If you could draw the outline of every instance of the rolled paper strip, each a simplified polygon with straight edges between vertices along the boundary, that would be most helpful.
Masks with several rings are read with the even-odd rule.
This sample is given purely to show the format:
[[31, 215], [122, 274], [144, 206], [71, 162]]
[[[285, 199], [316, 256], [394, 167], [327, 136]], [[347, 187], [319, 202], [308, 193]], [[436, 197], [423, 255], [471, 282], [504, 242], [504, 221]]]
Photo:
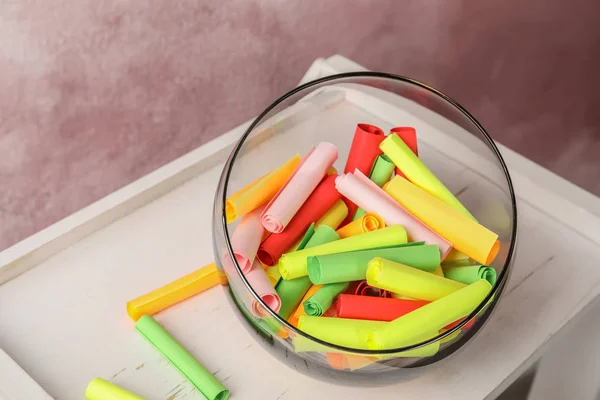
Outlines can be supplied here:
[[[306, 293], [312, 285], [309, 278], [306, 275], [297, 279], [287, 280], [281, 280], [275, 288], [281, 299], [282, 305], [278, 314], [284, 319], [288, 319]], [[338, 240], [340, 238], [333, 229], [326, 225], [322, 225], [312, 234], [307, 234], [308, 240], [299, 247], [300, 250], [307, 249]], [[312, 228], [311, 226], [309, 233]]]
[[399, 317], [415, 310], [429, 303], [428, 301], [421, 301], [401, 300], [393, 298], [384, 298], [378, 297], [360, 296], [348, 294], [340, 294], [336, 306], [337, 314], [339, 318], [381, 321], [391, 321]]
[[409, 296], [405, 296], [401, 294], [391, 292], [391, 297], [394, 298], [404, 300], [418, 301], [422, 301], [420, 300]]
[[363, 356], [350, 354], [334, 353], [327, 353], [326, 355], [329, 365], [333, 368], [339, 370], [350, 369], [348, 370], [354, 371], [360, 369], [379, 360], [375, 357], [369, 356]]
[[374, 213], [367, 213], [360, 218], [355, 220], [352, 222], [337, 230], [338, 235], [343, 239], [344, 238], [361, 234], [373, 231], [385, 227], [385, 223], [381, 217]]
[[[305, 157], [286, 183], [271, 200], [267, 205], [262, 215], [262, 223], [266, 230], [273, 233], [281, 233], [287, 226], [325, 176], [328, 170], [333, 164], [337, 158], [338, 154], [336, 146], [330, 143], [325, 142], [321, 142]], [[326, 210], [332, 206], [333, 202], [327, 206], [323, 212], [310, 222], [313, 222], [324, 214]]]
[[324, 215], [341, 197], [340, 193], [335, 189], [335, 183], [336, 175], [332, 175], [325, 178], [308, 198], [283, 232], [271, 234], [259, 247], [257, 255], [264, 264], [270, 265], [274, 265], [286, 249], [290, 247], [307, 229], [312, 223]]
[[[469, 262], [469, 257], [465, 254], [455, 249], [452, 249], [448, 255], [444, 260], [444, 263], [452, 263]], [[467, 265], [473, 265], [471, 264], [464, 264]]]
[[370, 261], [377, 257], [400, 263], [429, 272], [433, 272], [439, 267], [440, 253], [436, 245], [414, 245], [410, 244], [396, 247], [381, 249], [356, 251], [318, 256], [312, 256], [307, 259], [309, 277], [313, 284], [320, 284], [355, 281], [366, 279], [367, 268]]
[[[358, 124], [354, 136], [350, 149], [345, 168], [345, 173], [352, 172], [356, 169], [360, 170], [364, 175], [369, 174], [377, 157], [381, 154], [380, 145], [385, 138], [384, 132], [379, 128], [375, 126], [367, 124]], [[349, 212], [346, 223], [351, 221], [356, 211], [357, 207], [354, 203], [345, 199], [348, 206]]]
[[297, 166], [301, 161], [300, 155], [296, 155], [276, 169], [258, 179], [226, 199], [226, 216], [227, 224], [241, 217], [257, 208], [267, 204], [283, 186], [292, 175]]
[[385, 190], [397, 201], [410, 212], [450, 242], [454, 248], [472, 258], [481, 264], [488, 265], [493, 261], [499, 250], [500, 244], [498, 240], [498, 235], [459, 212], [415, 185], [402, 178], [395, 177], [386, 185]]
[[296, 327], [298, 326], [298, 321], [300, 316], [307, 315], [304, 309], [303, 303], [309, 298], [316, 293], [319, 289], [323, 287], [323, 285], [312, 285], [307, 292], [300, 302], [293, 314], [288, 318], [288, 322], [292, 325]]
[[266, 272], [268, 277], [271, 284], [275, 287], [281, 278], [281, 275], [277, 266], [271, 266], [273, 267], [269, 267], [264, 271]]
[[[366, 280], [361, 280], [358, 284], [353, 290], [349, 290], [350, 293], [355, 293], [355, 295], [362, 296], [377, 297], [386, 298], [391, 297], [391, 293], [385, 290], [371, 286], [367, 284]], [[337, 315], [337, 310], [336, 313]]]
[[370, 262], [367, 271], [367, 283], [373, 286], [419, 299], [433, 301], [448, 295], [464, 287], [464, 284], [445, 278], [399, 263], [387, 260], [377, 257]]
[[434, 244], [438, 246], [443, 259], [452, 247], [449, 241], [445, 239], [405, 209], [382, 189], [380, 188], [359, 172], [353, 174], [348, 174], [338, 177], [336, 181], [336, 187], [340, 193], [369, 212], [374, 212], [383, 218], [387, 226], [402, 225], [406, 230], [408, 237], [411, 241], [424, 241], [428, 244]]
[[136, 328], [141, 335], [152, 345], [174, 366], [209, 400], [226, 400], [229, 396], [229, 391], [184, 348], [161, 326], [150, 316], [145, 315], [140, 318], [136, 324]]
[[[248, 282], [257, 295], [265, 302], [269, 308], [275, 312], [279, 311], [281, 307], [281, 300], [274, 287], [269, 280], [266, 272], [257, 260], [250, 271], [245, 275]], [[253, 315], [259, 318], [263, 318], [269, 315], [257, 301], [252, 297], [252, 309]]]
[[460, 202], [412, 151], [397, 135], [390, 135], [381, 143], [380, 148], [394, 163], [410, 181], [425, 191], [443, 202], [470, 219], [474, 221], [476, 220], [465, 207]]
[[395, 166], [391, 160], [385, 155], [381, 155], [377, 157], [377, 158], [370, 173], [369, 178], [374, 183], [379, 187], [381, 187], [390, 180], [394, 171]]
[[480, 279], [485, 279], [493, 286], [496, 282], [496, 270], [492, 267], [481, 265], [477, 266], [465, 266], [446, 268], [444, 270], [444, 275], [448, 278], [468, 285], [475, 282]]
[[337, 297], [339, 295], [346, 290], [348, 286], [347, 281], [342, 283], [334, 283], [325, 285], [312, 296], [303, 303], [304, 309], [306, 314], [312, 316], [320, 316], [329, 309]]
[[[265, 230], [261, 222], [261, 214], [264, 208], [262, 206], [244, 216], [235, 230], [231, 238], [231, 244], [237, 263], [244, 274], [248, 273], [252, 267]], [[226, 253], [224, 262], [230, 262], [230, 255]]]
[[88, 400], [144, 400], [143, 398], [128, 391], [116, 385], [101, 378], [94, 378], [88, 385], [85, 392], [85, 398]]
[[[433, 273], [438, 276], [443, 277], [445, 277], [443, 270], [441, 266], [442, 265], [438, 265], [438, 266]], [[406, 264], [411, 265], [408, 263], [403, 263]]]
[[348, 209], [346, 205], [343, 200], [339, 199], [334, 204], [315, 224], [315, 228], [317, 228], [321, 225], [326, 225], [330, 227], [335, 230], [342, 222], [347, 217], [348, 213]]
[[[416, 135], [416, 130], [411, 127], [396, 127], [391, 130], [390, 135], [394, 134], [400, 137], [404, 142], [411, 150], [414, 154], [418, 156], [417, 140]], [[395, 167], [396, 174], [406, 179], [406, 177], [398, 167]]]
[[388, 227], [367, 233], [338, 240], [318, 246], [284, 254], [281, 258], [279, 264], [281, 274], [283, 279], [292, 279], [308, 275], [307, 264], [307, 257], [312, 256], [330, 254], [336, 253], [385, 247], [396, 246], [407, 243], [407, 237], [406, 232], [400, 224], [392, 227]]
[[486, 280], [480, 280], [438, 300], [434, 301], [379, 328], [373, 330], [368, 339], [368, 348], [374, 350], [391, 349], [406, 346], [407, 343], [413, 343], [416, 337], [422, 337], [432, 332], [436, 332], [452, 322], [469, 315], [485, 298], [492, 289], [491, 285]]
[[[357, 349], [368, 349], [368, 340], [374, 331], [383, 329], [390, 323], [386, 322], [336, 318], [302, 316], [299, 320], [298, 329], [312, 336], [332, 344]], [[331, 352], [345, 354], [349, 353], [336, 350], [313, 341], [300, 335], [296, 335], [293, 341], [294, 347], [296, 352], [316, 351], [319, 352]], [[426, 357], [436, 354], [439, 349], [439, 343], [436, 342], [429, 345], [409, 351], [396, 353], [383, 358], [400, 357]], [[418, 336], [418, 340], [424, 340], [434, 336], [430, 334], [426, 336]]]
[[227, 285], [227, 276], [221, 271], [217, 267], [215, 263], [211, 263], [198, 270], [191, 273], [149, 293], [143, 295], [127, 303], [127, 312], [133, 321], [137, 321], [142, 316], [146, 314], [151, 315], [155, 314], [169, 307], [206, 290], [220, 283], [223, 285]]

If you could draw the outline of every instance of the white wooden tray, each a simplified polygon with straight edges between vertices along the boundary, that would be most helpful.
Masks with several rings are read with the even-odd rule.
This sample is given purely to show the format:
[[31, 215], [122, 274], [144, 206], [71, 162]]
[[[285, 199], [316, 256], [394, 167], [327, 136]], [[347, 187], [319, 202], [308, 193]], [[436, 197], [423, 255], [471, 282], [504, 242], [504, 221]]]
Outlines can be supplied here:
[[[213, 196], [224, 160], [248, 124], [244, 124], [20, 243], [0, 253], [0, 346], [51, 395], [58, 399], [81, 399], [88, 382], [98, 375], [150, 399], [202, 399], [201, 395], [136, 333], [124, 307], [127, 301], [200, 267], [213, 260], [211, 230]], [[221, 289], [217, 287], [157, 315], [157, 319], [231, 390], [233, 399], [375, 398], [382, 399], [413, 398], [480, 399], [497, 395], [538, 358], [546, 343], [600, 294], [600, 200], [505, 148], [500, 146], [513, 178], [519, 201], [519, 245], [512, 278], [499, 306], [482, 332], [458, 353], [430, 367], [406, 372], [395, 385], [377, 388], [350, 388], [316, 381], [284, 366], [263, 350], [238, 322]], [[412, 105], [361, 95], [349, 87], [341, 97], [329, 96], [324, 103], [315, 98], [303, 113], [329, 106], [342, 113], [351, 109], [353, 116], [388, 129], [398, 118], [427, 132], [425, 144], [456, 160], [450, 174], [485, 174], [480, 155], [449, 136], [469, 135], [433, 114]], [[338, 72], [364, 69], [340, 56], [314, 62], [303, 81]], [[326, 128], [351, 129], [357, 121], [340, 119], [321, 121]], [[294, 115], [287, 115], [279, 122], [293, 130]], [[276, 135], [276, 130], [265, 131], [263, 135]]]

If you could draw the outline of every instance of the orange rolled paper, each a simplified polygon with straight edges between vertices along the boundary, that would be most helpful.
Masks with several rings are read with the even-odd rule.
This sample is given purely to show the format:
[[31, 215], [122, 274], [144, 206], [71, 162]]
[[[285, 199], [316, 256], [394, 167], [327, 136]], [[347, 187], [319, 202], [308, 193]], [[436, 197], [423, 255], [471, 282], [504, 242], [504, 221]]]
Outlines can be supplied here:
[[419, 187], [400, 177], [394, 177], [389, 183], [384, 186], [384, 190], [413, 215], [419, 219], [436, 232], [451, 243], [454, 248], [484, 265], [490, 265], [496, 256], [500, 246], [498, 235], [478, 223], [453, 207], [440, 200]]
[[141, 296], [127, 303], [127, 311], [132, 320], [136, 321], [143, 315], [153, 315], [169, 307], [206, 290], [220, 283], [223, 285], [227, 285], [227, 278], [222, 272], [218, 270], [214, 262], [204, 267], [181, 278], [151, 292]]
[[227, 222], [229, 223], [263, 205], [268, 203], [291, 176], [301, 160], [300, 155], [296, 155], [279, 167], [243, 188], [226, 199], [226, 214]]
[[341, 228], [336, 231], [341, 239], [352, 236], [359, 235], [365, 233], [370, 232], [374, 230], [383, 228], [386, 226], [385, 223], [381, 217], [375, 213], [369, 212], [364, 215]]

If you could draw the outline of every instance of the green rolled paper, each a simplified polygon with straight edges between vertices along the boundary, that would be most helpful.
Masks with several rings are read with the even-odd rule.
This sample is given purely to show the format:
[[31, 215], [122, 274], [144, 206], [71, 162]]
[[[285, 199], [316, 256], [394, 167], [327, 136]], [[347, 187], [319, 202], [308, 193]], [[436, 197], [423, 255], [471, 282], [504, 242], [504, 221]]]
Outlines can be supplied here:
[[343, 239], [298, 251], [287, 253], [280, 258], [279, 265], [280, 270], [283, 280], [289, 280], [309, 275], [308, 274], [307, 257], [353, 251], [396, 246], [407, 243], [407, 233], [401, 225], [396, 225], [369, 232], [364, 234], [353, 236]]
[[482, 265], [478, 266], [468, 266], [445, 268], [443, 270], [445, 277], [468, 285], [482, 279], [486, 280], [493, 286], [496, 281], [496, 270], [492, 267]]
[[149, 315], [145, 315], [140, 318], [136, 324], [136, 328], [145, 339], [151, 344], [174, 366], [209, 400], [226, 400], [229, 396], [229, 391], [184, 348], [161, 326]]
[[[336, 318], [301, 316], [299, 320], [298, 328], [302, 331], [312, 336], [332, 344], [355, 349], [368, 349], [368, 343], [369, 335], [376, 330], [384, 329], [389, 322]], [[296, 335], [293, 341], [295, 352], [331, 352], [347, 354], [351, 353], [331, 348], [304, 337], [300, 335]], [[439, 342], [434, 343], [412, 350], [379, 357], [381, 359], [385, 359], [393, 357], [425, 357], [435, 355], [439, 349]], [[420, 338], [420, 341], [427, 340], [433, 336], [430, 335]]]
[[313, 284], [325, 284], [339, 282], [346, 282], [366, 279], [366, 273], [369, 262], [374, 258], [378, 257], [407, 265], [428, 272], [434, 272], [440, 263], [440, 253], [437, 245], [426, 245], [412, 246], [400, 245], [402, 246], [392, 248], [369, 250], [356, 251], [350, 252], [308, 257], [307, 261], [308, 265], [308, 276]]
[[370, 261], [368, 266], [366, 275], [368, 284], [375, 287], [420, 300], [434, 301], [450, 294], [466, 286], [458, 282], [399, 263], [387, 260], [377, 257]]
[[144, 400], [143, 398], [128, 391], [116, 385], [101, 378], [95, 378], [88, 385], [85, 392], [85, 398], [88, 400]]
[[[283, 318], [287, 320], [296, 308], [312, 284], [310, 280], [307, 276], [303, 276], [296, 279], [286, 280], [281, 279], [276, 287], [276, 291], [281, 299], [281, 307], [278, 314]], [[317, 229], [302, 246], [300, 250], [306, 249], [335, 241], [339, 239], [339, 235], [330, 227], [326, 225], [320, 225]]]
[[398, 318], [384, 326], [373, 330], [368, 337], [368, 348], [372, 350], [383, 350], [403, 347], [414, 342], [418, 338], [437, 332], [445, 326], [470, 314], [485, 298], [493, 287], [485, 280], [480, 280], [438, 300], [432, 302]]
[[[373, 166], [369, 176], [370, 180], [374, 182], [377, 186], [381, 187], [390, 180], [394, 171], [395, 166], [388, 156], [383, 154], [378, 156]], [[353, 219], [354, 220], [358, 219], [367, 212], [361, 208], [358, 208]]]
[[313, 295], [302, 304], [307, 315], [312, 316], [320, 316], [331, 307], [332, 304], [339, 294], [348, 288], [348, 282], [342, 282], [336, 283], [327, 284], [322, 287]]

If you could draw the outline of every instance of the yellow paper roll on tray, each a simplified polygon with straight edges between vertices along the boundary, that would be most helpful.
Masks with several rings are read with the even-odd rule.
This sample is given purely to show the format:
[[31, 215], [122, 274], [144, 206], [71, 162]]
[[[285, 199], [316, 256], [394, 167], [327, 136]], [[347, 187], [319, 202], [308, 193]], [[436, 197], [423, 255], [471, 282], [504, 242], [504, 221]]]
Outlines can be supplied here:
[[253, 182], [227, 198], [226, 201], [226, 218], [228, 223], [237, 219], [259, 207], [268, 203], [291, 176], [301, 160], [300, 155], [295, 155], [281, 166]]
[[395, 225], [363, 234], [342, 239], [306, 249], [289, 253], [283, 254], [279, 261], [279, 267], [283, 279], [289, 280], [308, 275], [307, 264], [307, 257], [313, 256], [376, 248], [396, 246], [407, 243], [407, 234], [403, 227], [399, 225]]
[[354, 236], [380, 229], [386, 227], [385, 223], [381, 217], [375, 213], [370, 212], [365, 214], [359, 218], [353, 221], [341, 228], [337, 230], [338, 235], [343, 239], [352, 236]]
[[151, 292], [141, 296], [127, 303], [127, 311], [130, 317], [136, 322], [144, 314], [153, 315], [164, 309], [206, 290], [220, 283], [223, 285], [227, 285], [227, 278], [225, 274], [217, 268], [215, 263], [211, 263], [204, 267], [168, 284]]
[[369, 334], [368, 347], [372, 350], [380, 350], [391, 349], [405, 346], [409, 343], [414, 343], [415, 339], [440, 330], [451, 323], [467, 316], [482, 302], [493, 288], [486, 280], [480, 280], [438, 300], [434, 301], [396, 319], [386, 325], [374, 330]]
[[446, 296], [466, 286], [466, 285], [443, 277], [395, 262], [376, 257], [369, 263], [366, 275], [368, 284], [375, 287], [421, 300], [433, 301]]
[[484, 265], [490, 265], [498, 253], [500, 245], [498, 235], [441, 201], [415, 185], [400, 177], [394, 177], [389, 183], [384, 186], [384, 190], [389, 194], [413, 215], [422, 221], [432, 229], [451, 243], [455, 249]]
[[144, 400], [143, 398], [124, 389], [116, 385], [101, 378], [94, 378], [88, 385], [85, 392], [85, 398], [88, 400]]
[[335, 230], [346, 218], [348, 214], [348, 208], [342, 199], [336, 201], [332, 207], [315, 223], [315, 230], [321, 225], [326, 225], [330, 227]]
[[429, 169], [421, 160], [404, 142], [398, 135], [390, 135], [380, 144], [380, 148], [404, 174], [413, 183], [470, 219], [476, 220], [471, 214], [462, 204]]

